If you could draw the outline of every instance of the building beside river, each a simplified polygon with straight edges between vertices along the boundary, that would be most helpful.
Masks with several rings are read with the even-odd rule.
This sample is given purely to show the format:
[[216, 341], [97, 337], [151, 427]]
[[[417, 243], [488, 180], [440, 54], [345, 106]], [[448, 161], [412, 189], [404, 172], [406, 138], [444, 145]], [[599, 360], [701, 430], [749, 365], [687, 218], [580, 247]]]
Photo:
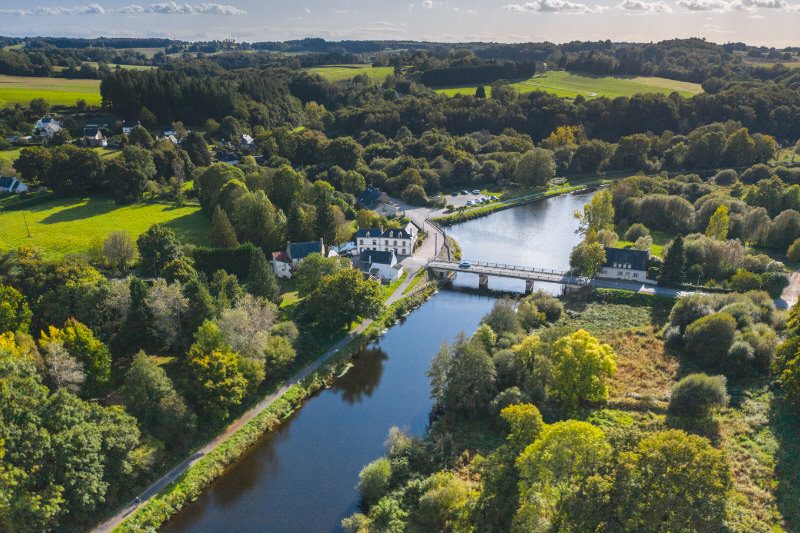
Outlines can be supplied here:
[[413, 254], [418, 235], [418, 229], [414, 224], [409, 222], [403, 229], [390, 229], [384, 230], [381, 228], [359, 229], [356, 234], [356, 240], [357, 252], [360, 254], [366, 251], [391, 251], [400, 256], [407, 256]]
[[647, 279], [647, 274], [649, 263], [649, 251], [605, 247], [606, 261], [598, 270], [595, 275], [596, 278], [617, 280], [636, 281], [655, 284], [657, 282]]

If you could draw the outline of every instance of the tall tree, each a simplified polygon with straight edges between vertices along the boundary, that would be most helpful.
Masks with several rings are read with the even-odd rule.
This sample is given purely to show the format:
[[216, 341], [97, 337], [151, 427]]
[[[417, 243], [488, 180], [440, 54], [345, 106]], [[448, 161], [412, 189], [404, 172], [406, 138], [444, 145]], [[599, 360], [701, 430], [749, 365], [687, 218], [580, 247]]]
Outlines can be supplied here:
[[252, 256], [248, 271], [247, 286], [247, 290], [252, 294], [275, 303], [280, 303], [280, 290], [275, 273], [267, 261], [265, 255], [261, 249], [257, 249]]
[[576, 211], [573, 216], [579, 220], [579, 232], [584, 235], [592, 231], [597, 233], [603, 230], [613, 230], [614, 226], [614, 210], [612, 193], [608, 189], [597, 193], [592, 197], [591, 201], [584, 206], [582, 212]]
[[161, 272], [166, 264], [174, 260], [182, 257], [182, 253], [180, 249], [180, 244], [173, 230], [161, 224], [155, 224], [138, 238], [137, 243], [143, 269], [150, 274], [158, 276]]
[[235, 231], [227, 215], [220, 205], [215, 206], [212, 218], [211, 241], [214, 246], [221, 248], [232, 248], [239, 245]]
[[730, 225], [729, 210], [727, 205], [724, 204], [719, 206], [710, 218], [708, 225], [705, 231], [705, 235], [716, 240], [724, 241], [727, 237]]
[[660, 281], [669, 284], [678, 285], [683, 283], [685, 266], [684, 245], [683, 236], [678, 234], [671, 243], [666, 253], [662, 270]]

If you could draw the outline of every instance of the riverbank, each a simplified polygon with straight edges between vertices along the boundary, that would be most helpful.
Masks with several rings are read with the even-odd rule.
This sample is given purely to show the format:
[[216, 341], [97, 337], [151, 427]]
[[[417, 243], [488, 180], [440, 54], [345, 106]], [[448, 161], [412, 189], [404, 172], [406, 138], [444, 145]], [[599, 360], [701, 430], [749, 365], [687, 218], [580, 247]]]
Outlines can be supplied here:
[[96, 528], [96, 532], [115, 531], [129, 532], [156, 529], [167, 521], [186, 505], [194, 500], [218, 477], [264, 435], [278, 427], [316, 393], [326, 388], [338, 377], [346, 373], [351, 365], [351, 359], [364, 346], [379, 336], [400, 318], [426, 301], [437, 290], [435, 285], [421, 285], [409, 294], [387, 307], [379, 318], [373, 321], [366, 321], [340, 345], [332, 348], [286, 383], [280, 390], [266, 398], [232, 424], [222, 433], [154, 484], [144, 495], [144, 503], [130, 505]]

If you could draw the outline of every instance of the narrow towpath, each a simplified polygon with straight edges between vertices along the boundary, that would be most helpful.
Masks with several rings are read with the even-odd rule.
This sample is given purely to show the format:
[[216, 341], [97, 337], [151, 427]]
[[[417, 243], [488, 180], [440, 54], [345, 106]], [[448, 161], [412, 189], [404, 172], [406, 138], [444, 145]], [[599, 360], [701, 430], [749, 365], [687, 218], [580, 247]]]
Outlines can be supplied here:
[[800, 270], [796, 270], [789, 275], [789, 284], [782, 292], [780, 300], [776, 302], [779, 308], [788, 309], [794, 306], [800, 298]]

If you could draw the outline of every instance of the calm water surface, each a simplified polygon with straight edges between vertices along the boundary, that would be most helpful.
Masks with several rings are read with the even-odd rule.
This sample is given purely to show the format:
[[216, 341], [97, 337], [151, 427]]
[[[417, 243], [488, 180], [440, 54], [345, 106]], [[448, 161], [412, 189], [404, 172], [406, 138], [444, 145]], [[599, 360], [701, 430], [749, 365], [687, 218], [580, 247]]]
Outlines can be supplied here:
[[[416, 436], [424, 433], [431, 404], [427, 371], [430, 361], [443, 341], [451, 341], [461, 331], [472, 332], [494, 303], [494, 298], [464, 292], [443, 290], [368, 347], [355, 362], [355, 366], [329, 389], [318, 394], [280, 428], [263, 438], [252, 450], [209, 487], [203, 495], [162, 528], [165, 532], [340, 532], [340, 520], [358, 510], [357, 478], [363, 465], [383, 455], [385, 441], [390, 427], [397, 426]], [[578, 241], [572, 212], [582, 206], [590, 196], [563, 196], [504, 211], [449, 228], [449, 233], [461, 244], [464, 258], [566, 270], [570, 250]], [[523, 281], [490, 279], [490, 288], [522, 291]], [[477, 275], [460, 273], [454, 285], [477, 287]], [[558, 288], [543, 283], [541, 287], [554, 292]]]

